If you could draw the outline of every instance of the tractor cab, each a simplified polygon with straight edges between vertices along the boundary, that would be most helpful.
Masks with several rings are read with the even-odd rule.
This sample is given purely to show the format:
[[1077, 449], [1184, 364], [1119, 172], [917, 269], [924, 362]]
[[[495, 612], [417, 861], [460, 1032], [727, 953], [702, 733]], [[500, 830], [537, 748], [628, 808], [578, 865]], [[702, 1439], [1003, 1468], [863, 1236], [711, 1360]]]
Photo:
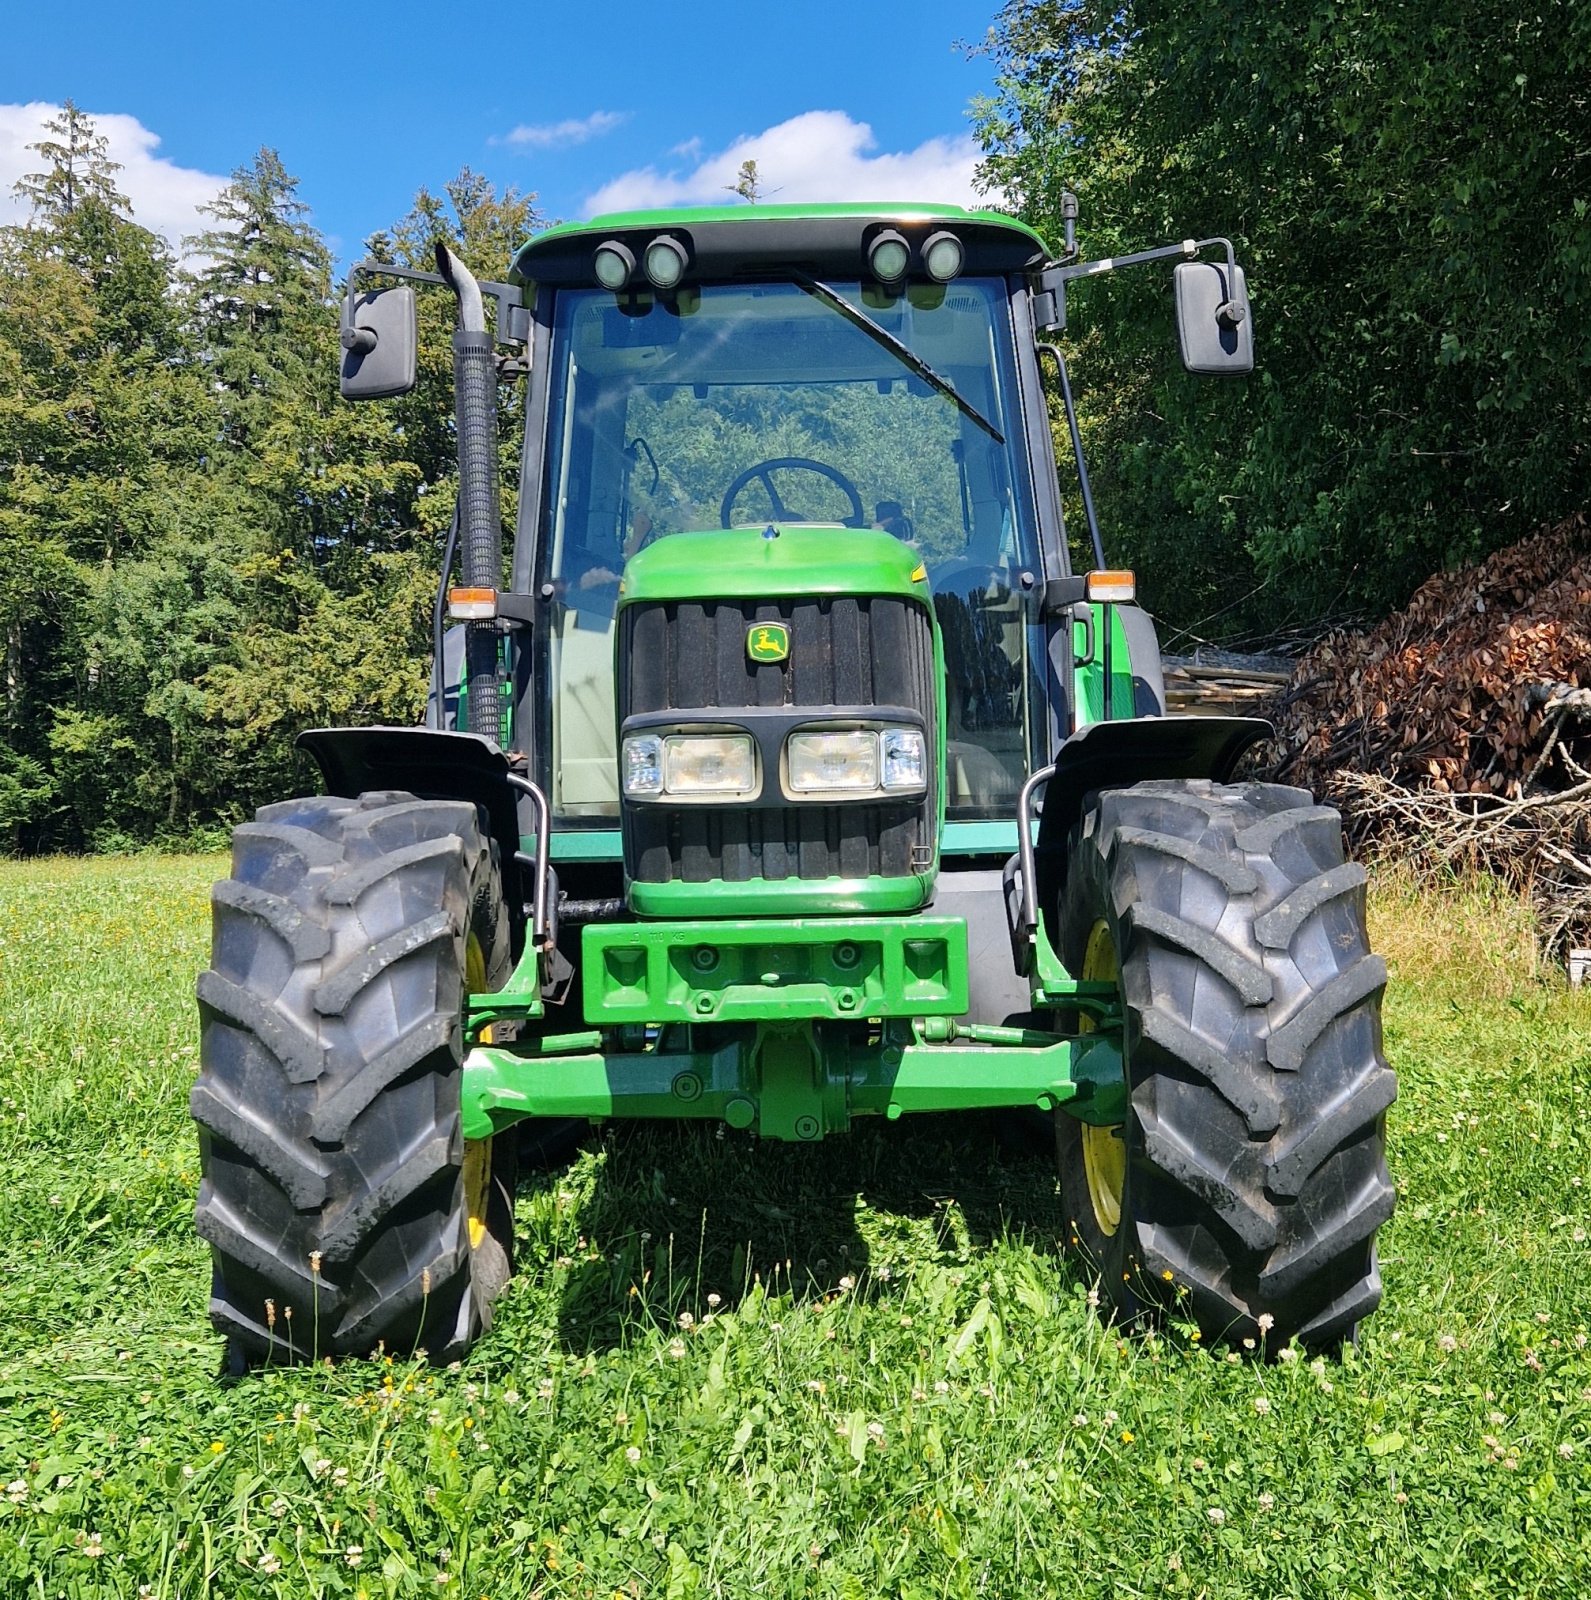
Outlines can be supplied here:
[[[676, 539], [668, 564], [747, 563], [747, 583], [764, 584], [775, 540], [821, 541], [837, 571], [888, 536], [911, 554], [945, 654], [946, 817], [956, 821], [1013, 816], [1020, 784], [1041, 758], [1049, 721], [1039, 608], [1044, 576], [1066, 570], [1052, 528], [1047, 561], [1029, 460], [1018, 344], [1013, 329], [1026, 295], [1003, 275], [1035, 259], [1034, 239], [1008, 222], [978, 224], [980, 271], [948, 245], [933, 259], [949, 277], [938, 281], [917, 263], [939, 217], [895, 225], [859, 215], [827, 251], [797, 268], [758, 249], [758, 216], [729, 212], [686, 227], [645, 217], [614, 218], [545, 235], [521, 252], [516, 269], [537, 282], [550, 352], [543, 372], [549, 428], [534, 522], [521, 536], [531, 547], [531, 585], [547, 604], [533, 676], [547, 685], [543, 767], [556, 831], [612, 829], [621, 815], [614, 692], [614, 633], [628, 570], [644, 585], [652, 551]], [[868, 269], [869, 245], [882, 236], [900, 258], [900, 278], [883, 284]], [[574, 233], [585, 239], [574, 282], [563, 282]], [[647, 279], [647, 262], [683, 273], [667, 287]], [[593, 260], [606, 266], [617, 287], [593, 282]]]

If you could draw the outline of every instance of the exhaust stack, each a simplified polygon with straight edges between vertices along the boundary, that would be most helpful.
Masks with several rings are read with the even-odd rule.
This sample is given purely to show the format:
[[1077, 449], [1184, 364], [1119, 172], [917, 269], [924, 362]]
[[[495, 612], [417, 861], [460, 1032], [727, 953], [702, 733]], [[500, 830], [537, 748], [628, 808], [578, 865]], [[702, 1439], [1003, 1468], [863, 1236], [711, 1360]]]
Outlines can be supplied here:
[[[464, 263], [442, 242], [436, 243], [437, 270], [458, 299], [458, 324], [452, 339], [455, 391], [457, 446], [460, 476], [458, 498], [464, 586], [497, 589], [501, 586], [503, 558], [497, 450], [497, 378], [493, 337], [487, 329], [480, 285]], [[499, 685], [499, 630], [494, 619], [470, 622], [466, 639], [466, 676], [470, 731], [498, 742], [502, 736]]]

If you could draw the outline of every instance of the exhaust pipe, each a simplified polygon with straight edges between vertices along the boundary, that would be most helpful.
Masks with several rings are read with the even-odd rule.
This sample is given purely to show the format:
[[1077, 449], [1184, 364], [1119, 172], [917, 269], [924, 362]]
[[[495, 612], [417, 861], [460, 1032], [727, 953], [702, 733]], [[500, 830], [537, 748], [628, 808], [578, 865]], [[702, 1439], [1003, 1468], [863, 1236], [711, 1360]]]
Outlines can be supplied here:
[[[497, 382], [494, 339], [487, 329], [480, 286], [467, 267], [439, 240], [435, 252], [439, 272], [458, 299], [458, 325], [452, 339], [455, 391], [457, 446], [460, 476], [458, 498], [464, 586], [501, 588], [503, 559], [497, 450]], [[486, 736], [496, 744], [501, 738], [501, 709], [498, 673], [500, 635], [494, 620], [470, 621], [466, 638], [466, 677], [470, 732]]]

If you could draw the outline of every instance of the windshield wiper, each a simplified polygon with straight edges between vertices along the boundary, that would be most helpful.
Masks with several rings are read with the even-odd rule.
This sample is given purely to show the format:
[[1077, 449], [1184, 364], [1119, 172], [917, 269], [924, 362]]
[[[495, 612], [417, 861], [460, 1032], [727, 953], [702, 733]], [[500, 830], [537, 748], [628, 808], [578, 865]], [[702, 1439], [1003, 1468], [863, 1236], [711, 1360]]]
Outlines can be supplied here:
[[913, 372], [954, 403], [960, 411], [998, 443], [1005, 444], [1004, 435], [947, 380], [903, 342], [864, 311], [846, 299], [829, 285], [797, 270], [790, 274], [800, 288], [833, 307], [876, 342], [892, 354]]

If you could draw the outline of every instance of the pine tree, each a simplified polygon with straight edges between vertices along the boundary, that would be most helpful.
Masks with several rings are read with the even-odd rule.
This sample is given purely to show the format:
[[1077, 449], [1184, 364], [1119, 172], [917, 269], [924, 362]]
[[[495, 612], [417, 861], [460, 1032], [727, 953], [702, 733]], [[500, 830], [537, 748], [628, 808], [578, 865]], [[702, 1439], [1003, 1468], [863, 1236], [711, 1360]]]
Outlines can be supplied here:
[[203, 212], [222, 225], [185, 240], [187, 248], [210, 260], [194, 279], [194, 311], [198, 332], [225, 397], [231, 441], [245, 448], [256, 443], [270, 425], [277, 400], [309, 385], [310, 328], [323, 319], [329, 292], [330, 256], [320, 235], [307, 220], [308, 207], [297, 198], [297, 179], [287, 173], [276, 151], [262, 146], [251, 164], [235, 169], [230, 183]]
[[86, 200], [96, 200], [112, 213], [125, 217], [132, 215], [131, 203], [116, 188], [113, 174], [121, 170], [121, 164], [110, 159], [108, 140], [96, 131], [93, 120], [67, 98], [59, 114], [45, 122], [46, 131], [54, 136], [26, 146], [48, 163], [44, 171], [27, 174], [13, 186], [16, 196], [29, 202], [35, 222], [58, 222], [72, 216]]

